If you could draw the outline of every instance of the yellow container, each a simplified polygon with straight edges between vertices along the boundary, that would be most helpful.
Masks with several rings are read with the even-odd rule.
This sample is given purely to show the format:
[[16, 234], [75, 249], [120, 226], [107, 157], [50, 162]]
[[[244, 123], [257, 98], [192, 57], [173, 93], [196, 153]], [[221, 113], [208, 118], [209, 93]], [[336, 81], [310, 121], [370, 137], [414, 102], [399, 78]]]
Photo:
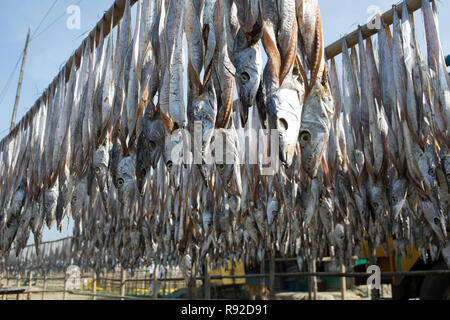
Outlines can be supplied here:
[[[225, 267], [222, 267], [217, 269], [211, 270], [210, 275], [213, 276], [218, 276], [241, 275], [245, 275], [245, 269], [243, 261], [239, 261], [233, 269], [232, 264], [230, 261], [228, 264], [228, 272]], [[245, 278], [236, 278], [232, 279], [230, 278], [226, 278], [224, 279], [213, 279], [212, 278], [211, 283], [218, 286], [222, 285], [245, 284]]]

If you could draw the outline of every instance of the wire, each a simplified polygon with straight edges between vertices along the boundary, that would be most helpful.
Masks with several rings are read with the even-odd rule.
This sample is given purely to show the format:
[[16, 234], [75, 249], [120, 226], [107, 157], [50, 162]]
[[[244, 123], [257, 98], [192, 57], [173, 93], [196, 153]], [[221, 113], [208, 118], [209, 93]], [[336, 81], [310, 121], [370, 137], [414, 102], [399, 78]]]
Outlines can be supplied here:
[[34, 39], [34, 36], [37, 32], [41, 26], [42, 24], [50, 13], [56, 4], [57, 2], [57, 0], [55, 0], [44, 16], [41, 20], [37, 27], [34, 31], [30, 40], [31, 41], [35, 40]]
[[0, 94], [0, 104], [2, 103], [11, 84], [11, 82], [17, 70], [19, 64], [24, 54], [24, 50], [23, 50], [18, 59], [5, 85]]
[[[37, 38], [47, 31], [48, 30], [54, 25], [67, 14], [66, 13], [64, 10], [64, 12], [48, 25], [45, 29], [35, 36], [34, 36], [33, 40]], [[76, 5], [80, 4], [83, 0], [79, 0], [75, 5]]]

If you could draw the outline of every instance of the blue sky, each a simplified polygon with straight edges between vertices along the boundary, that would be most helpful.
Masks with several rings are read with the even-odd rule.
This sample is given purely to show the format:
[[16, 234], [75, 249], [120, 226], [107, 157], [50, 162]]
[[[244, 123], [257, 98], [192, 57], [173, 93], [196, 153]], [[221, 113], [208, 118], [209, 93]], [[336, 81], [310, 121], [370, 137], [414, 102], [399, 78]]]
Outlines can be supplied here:
[[[8, 133], [19, 73], [20, 64], [10, 81], [9, 87], [4, 96], [1, 92], [5, 87], [23, 49], [28, 27], [31, 27], [32, 35], [25, 70], [21, 96], [16, 123], [35, 102], [53, 79], [67, 60], [79, 46], [88, 33], [101, 18], [106, 10], [112, 5], [113, 0], [57, 0], [55, 5], [37, 32], [33, 33], [44, 16], [53, 4], [55, 0], [32, 0], [12, 1], [0, 0], [0, 27], [2, 31], [0, 57], [0, 137], [4, 136]], [[387, 0], [320, 0], [324, 30], [325, 44], [330, 44], [344, 35], [353, 31], [360, 24], [366, 23], [370, 17], [371, 9], [377, 7], [383, 12], [391, 8], [392, 4], [399, 1]], [[450, 54], [450, 41], [443, 31], [450, 30], [450, 1], [440, 1], [438, 3], [443, 50], [445, 54]], [[66, 11], [69, 6], [77, 3], [81, 10], [81, 28], [77, 30], [67, 29], [66, 22], [69, 17]], [[44, 232], [44, 240], [52, 240], [64, 236], [72, 228], [72, 224], [65, 223], [63, 236], [54, 230]], [[419, 26], [419, 38], [423, 39], [423, 29], [420, 11], [416, 15], [416, 22]]]

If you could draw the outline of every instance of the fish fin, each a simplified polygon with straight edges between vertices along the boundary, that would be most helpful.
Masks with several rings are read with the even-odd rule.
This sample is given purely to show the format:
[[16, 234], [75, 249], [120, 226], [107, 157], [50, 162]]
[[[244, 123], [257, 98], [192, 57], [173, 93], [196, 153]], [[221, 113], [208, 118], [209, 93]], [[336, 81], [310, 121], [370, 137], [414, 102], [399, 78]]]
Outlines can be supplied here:
[[280, 85], [281, 58], [280, 53], [277, 47], [277, 45], [270, 36], [264, 26], [263, 31], [263, 36], [262, 40], [264, 48], [268, 57], [269, 57], [268, 62], [268, 76], [272, 78]]
[[173, 133], [172, 132], [174, 128], [174, 125], [172, 121], [168, 116], [164, 114], [160, 108], [159, 111], [159, 112], [161, 116], [163, 122], [169, 133]]
[[203, 92], [203, 91], [207, 85], [211, 77], [214, 64], [214, 57], [213, 57], [210, 64], [205, 71], [204, 76], [203, 83], [201, 88], [201, 92]]
[[200, 80], [200, 77], [195, 70], [192, 64], [190, 57], [188, 57], [188, 70], [189, 78], [192, 82], [191, 85], [193, 85], [195, 92], [196, 95], [200, 95], [203, 88], [203, 86]]
[[[251, 46], [256, 45], [263, 35], [263, 26], [262, 15], [260, 12], [259, 15], [258, 19], [254, 25], [252, 31], [247, 34], [245, 34], [247, 39], [248, 45]], [[259, 10], [261, 10], [260, 7]]]
[[297, 24], [297, 20], [295, 18], [292, 27], [292, 31], [290, 41], [289, 49], [287, 52], [285, 57], [283, 57], [282, 67], [280, 73], [280, 86], [296, 61], [297, 44], [298, 32]]
[[316, 28], [316, 33], [315, 38], [316, 36], [316, 42], [315, 47], [316, 45], [316, 50], [314, 59], [311, 57], [310, 61], [314, 61], [314, 64], [311, 73], [310, 83], [310, 87], [313, 87], [316, 81], [320, 76], [319, 74], [321, 70], [320, 69], [323, 63], [323, 53], [324, 55], [323, 48], [323, 41], [322, 24], [320, 15], [320, 11], [319, 7], [317, 7], [316, 12], [317, 17]]

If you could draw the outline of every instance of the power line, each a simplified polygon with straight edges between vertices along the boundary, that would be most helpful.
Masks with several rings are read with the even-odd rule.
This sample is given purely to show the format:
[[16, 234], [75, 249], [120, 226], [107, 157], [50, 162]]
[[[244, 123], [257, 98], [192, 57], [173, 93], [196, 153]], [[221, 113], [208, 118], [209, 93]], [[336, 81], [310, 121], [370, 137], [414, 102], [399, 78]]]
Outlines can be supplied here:
[[[64, 12], [48, 25], [45, 29], [35, 36], [34, 36], [32, 40], [36, 39], [48, 30], [54, 25], [60, 21], [66, 14], [65, 10]], [[75, 5], [76, 5], [80, 4], [83, 0], [79, 0]]]
[[16, 63], [7, 81], [0, 94], [0, 104], [2, 103], [11, 84], [11, 82], [17, 70], [19, 64], [24, 54], [24, 50], [23, 50], [18, 58]]
[[30, 40], [31, 42], [34, 38], [34, 34], [36, 34], [39, 29], [40, 28], [42, 24], [50, 13], [56, 4], [57, 2], [57, 0], [55, 0], [44, 16], [41, 20], [37, 27], [34, 31]]

